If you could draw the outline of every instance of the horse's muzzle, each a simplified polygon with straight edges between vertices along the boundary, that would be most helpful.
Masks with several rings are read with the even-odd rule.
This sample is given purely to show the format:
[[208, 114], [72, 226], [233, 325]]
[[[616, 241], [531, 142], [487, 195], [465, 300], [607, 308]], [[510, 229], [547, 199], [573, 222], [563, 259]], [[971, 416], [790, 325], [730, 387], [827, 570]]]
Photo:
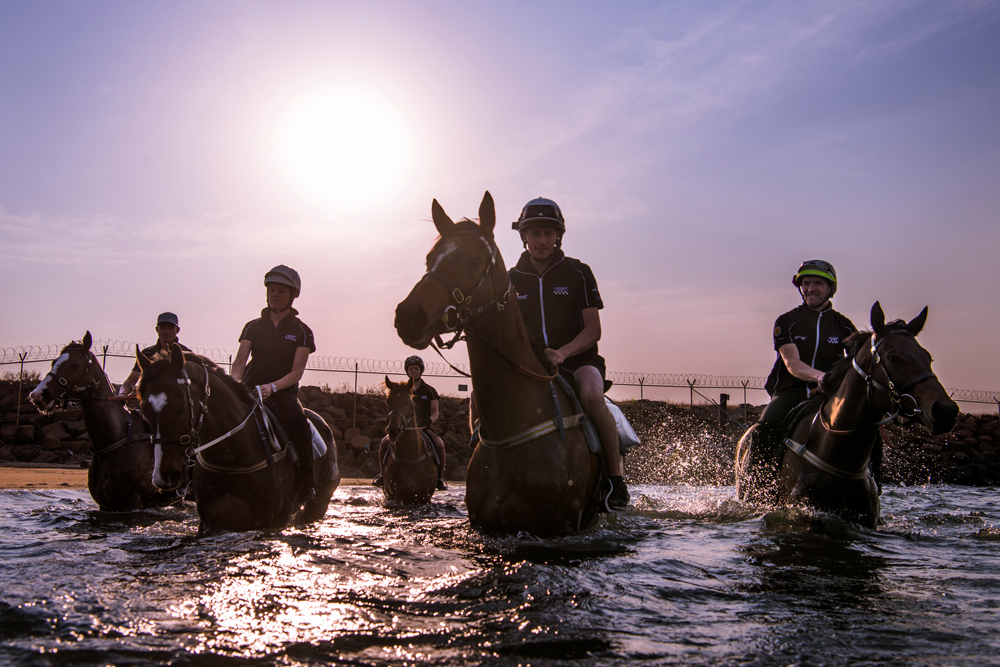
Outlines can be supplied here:
[[959, 410], [959, 406], [951, 400], [947, 401], [937, 401], [933, 403], [931, 410], [932, 423], [931, 428], [934, 434], [939, 434], [947, 432], [951, 430], [955, 424]]
[[414, 347], [419, 346], [426, 347], [426, 341], [430, 338], [428, 334], [429, 322], [423, 307], [416, 303], [408, 304], [404, 301], [397, 306], [394, 325], [401, 340], [406, 344]]

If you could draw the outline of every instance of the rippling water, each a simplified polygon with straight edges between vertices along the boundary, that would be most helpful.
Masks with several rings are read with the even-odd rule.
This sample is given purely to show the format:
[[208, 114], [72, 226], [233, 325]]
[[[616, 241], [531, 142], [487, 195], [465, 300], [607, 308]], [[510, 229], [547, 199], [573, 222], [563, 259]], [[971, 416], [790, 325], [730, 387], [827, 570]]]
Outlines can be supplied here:
[[583, 535], [563, 539], [487, 538], [469, 529], [459, 485], [427, 507], [406, 511], [382, 508], [380, 490], [364, 487], [341, 487], [321, 524], [274, 534], [252, 533], [199, 536], [193, 506], [124, 515], [101, 513], [84, 491], [2, 491], [0, 499], [0, 662], [15, 664], [141, 665], [318, 664], [387, 665], [391, 664], [590, 665], [642, 664], [815, 665], [879, 664], [974, 665], [1000, 662], [1000, 534], [996, 490], [946, 486], [886, 489], [883, 501], [886, 526], [871, 532], [813, 512], [787, 508], [762, 515], [738, 504], [732, 487], [634, 486], [634, 509], [623, 515], [605, 516]]

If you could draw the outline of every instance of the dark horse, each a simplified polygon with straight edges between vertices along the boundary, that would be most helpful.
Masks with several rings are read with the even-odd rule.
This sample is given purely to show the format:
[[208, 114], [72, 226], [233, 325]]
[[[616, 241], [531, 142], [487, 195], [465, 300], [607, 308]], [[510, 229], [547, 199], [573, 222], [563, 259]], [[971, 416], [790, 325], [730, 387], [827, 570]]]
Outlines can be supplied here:
[[[169, 358], [152, 362], [136, 349], [142, 375], [138, 388], [142, 411], [152, 429], [155, 458], [152, 482], [163, 489], [174, 489], [179, 486], [189, 465], [193, 466], [192, 479], [197, 509], [204, 528], [227, 530], [284, 529], [302, 504], [296, 496], [294, 450], [287, 445], [275, 452], [264, 435], [269, 423], [247, 389], [234, 381], [212, 362], [198, 355], [186, 354], [174, 343]], [[307, 409], [306, 414], [326, 444], [326, 453], [314, 462], [317, 494], [315, 499], [306, 503], [299, 520], [306, 523], [321, 520], [341, 479], [331, 430], [319, 416]]]
[[510, 298], [512, 292], [505, 265], [494, 240], [495, 206], [487, 191], [479, 208], [480, 223], [466, 219], [454, 224], [435, 199], [432, 205], [432, 219], [441, 236], [427, 256], [427, 271], [396, 310], [395, 327], [404, 344], [424, 350], [434, 338], [450, 331], [463, 331], [467, 339], [474, 395], [480, 418], [480, 441], [469, 461], [466, 500], [471, 525], [487, 531], [509, 533], [524, 531], [539, 535], [572, 534], [586, 527], [596, 514], [596, 495], [602, 468], [599, 456], [590, 451], [573, 404], [561, 387], [548, 375], [531, 349], [519, 308]]
[[425, 504], [429, 502], [436, 488], [438, 469], [434, 456], [434, 446], [418, 427], [411, 392], [413, 379], [406, 383], [393, 383], [386, 375], [385, 382], [387, 393], [388, 422], [387, 431], [390, 443], [386, 459], [383, 464], [383, 490], [386, 500], [393, 504], [414, 505]]
[[115, 400], [115, 392], [91, 349], [92, 339], [88, 330], [81, 343], [74, 342], [63, 348], [50, 370], [30, 394], [30, 399], [41, 411], [50, 411], [58, 404], [71, 400], [80, 400], [84, 420], [92, 445], [92, 460], [88, 472], [88, 489], [101, 510], [116, 512], [130, 511], [166, 505], [181, 500], [176, 491], [161, 491], [152, 484], [153, 448], [148, 427], [138, 412], [129, 412], [122, 403]]
[[743, 502], [804, 502], [870, 528], [877, 527], [880, 513], [879, 494], [868, 465], [880, 426], [900, 416], [919, 420], [935, 434], [946, 432], [954, 425], [959, 410], [931, 370], [931, 355], [915, 341], [926, 320], [927, 308], [909, 323], [899, 320], [887, 323], [881, 307], [877, 301], [871, 311], [872, 332], [859, 332], [846, 340], [849, 356], [836, 363], [824, 382], [824, 393], [804, 405], [794, 429], [786, 440], [783, 462], [776, 482], [760, 482], [747, 473], [752, 427], [741, 437], [736, 454], [736, 474], [738, 495]]

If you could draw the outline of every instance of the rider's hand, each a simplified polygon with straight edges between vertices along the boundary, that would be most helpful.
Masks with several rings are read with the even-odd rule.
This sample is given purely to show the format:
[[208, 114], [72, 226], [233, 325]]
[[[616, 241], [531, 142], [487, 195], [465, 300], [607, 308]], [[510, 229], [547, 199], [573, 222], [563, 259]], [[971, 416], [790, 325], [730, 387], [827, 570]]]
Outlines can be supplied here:
[[128, 386], [129, 385], [122, 384], [119, 390], [118, 395], [120, 397], [126, 397], [131, 395], [134, 389]]
[[827, 389], [826, 384], [830, 375], [829, 371], [828, 373], [824, 373], [822, 377], [818, 381], [818, 389], [821, 391], [826, 391]]
[[566, 357], [560, 350], [556, 350], [549, 348], [545, 348], [544, 353], [549, 363], [554, 367], [556, 367], [562, 364]]
[[258, 389], [260, 390], [262, 398], [266, 399], [273, 393], [270, 384], [266, 384], [262, 385], [258, 385]]

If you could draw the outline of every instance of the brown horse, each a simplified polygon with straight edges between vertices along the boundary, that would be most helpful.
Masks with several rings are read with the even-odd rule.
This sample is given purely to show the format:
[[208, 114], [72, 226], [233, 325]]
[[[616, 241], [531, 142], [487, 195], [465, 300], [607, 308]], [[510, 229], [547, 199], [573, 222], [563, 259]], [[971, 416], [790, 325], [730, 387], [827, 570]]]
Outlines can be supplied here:
[[959, 410], [931, 370], [931, 355], [915, 341], [926, 320], [927, 308], [907, 324], [899, 320], [887, 323], [880, 304], [876, 301], [871, 312], [872, 332], [859, 332], [846, 340], [849, 356], [836, 364], [824, 381], [824, 394], [805, 405], [794, 429], [786, 440], [783, 462], [776, 482], [762, 483], [747, 474], [752, 427], [741, 437], [736, 454], [737, 489], [740, 500], [755, 502], [802, 502], [871, 528], [877, 527], [880, 513], [879, 494], [869, 468], [869, 464], [879, 427], [900, 416], [918, 420], [935, 433], [944, 433], [953, 427]]
[[479, 208], [480, 223], [466, 219], [454, 224], [435, 199], [432, 205], [432, 219], [441, 236], [427, 257], [427, 271], [396, 310], [395, 327], [404, 344], [424, 350], [434, 338], [450, 331], [464, 332], [467, 339], [475, 400], [479, 410], [481, 439], [470, 459], [467, 478], [466, 502], [472, 526], [489, 531], [508, 533], [525, 531], [539, 535], [572, 534], [586, 527], [596, 513], [596, 496], [602, 469], [600, 457], [589, 449], [572, 403], [559, 384], [554, 383], [532, 351], [519, 308], [511, 300], [511, 285], [493, 235], [496, 217], [493, 199], [487, 191]]
[[43, 412], [51, 411], [56, 405], [71, 400], [80, 401], [84, 421], [93, 446], [91, 463], [88, 473], [88, 487], [92, 497], [102, 511], [123, 512], [166, 505], [180, 501], [177, 491], [161, 491], [152, 484], [153, 450], [149, 429], [139, 413], [128, 411], [123, 404], [115, 400], [115, 392], [91, 349], [92, 339], [88, 330], [81, 343], [73, 342], [62, 349], [58, 358], [53, 361], [51, 369], [30, 394], [30, 399]]
[[428, 503], [436, 488], [438, 474], [433, 445], [417, 426], [415, 410], [411, 394], [413, 379], [406, 383], [393, 383], [386, 375], [385, 382], [387, 393], [388, 422], [387, 431], [390, 443], [386, 459], [383, 463], [383, 491], [386, 499], [390, 504], [419, 505]]
[[316, 499], [306, 502], [301, 515], [295, 516], [302, 504], [296, 496], [294, 450], [286, 445], [276, 452], [264, 436], [269, 422], [247, 389], [234, 381], [212, 362], [198, 355], [186, 354], [174, 343], [169, 358], [152, 362], [136, 349], [142, 375], [138, 388], [142, 411], [152, 429], [155, 461], [152, 477], [155, 486], [166, 489], [178, 488], [188, 466], [193, 465], [192, 480], [197, 509], [204, 528], [226, 530], [283, 529], [294, 519], [307, 523], [317, 521], [325, 515], [330, 499], [341, 479], [331, 430], [319, 416], [307, 409], [306, 414], [326, 444], [326, 453], [314, 461], [313, 471], [316, 476]]

